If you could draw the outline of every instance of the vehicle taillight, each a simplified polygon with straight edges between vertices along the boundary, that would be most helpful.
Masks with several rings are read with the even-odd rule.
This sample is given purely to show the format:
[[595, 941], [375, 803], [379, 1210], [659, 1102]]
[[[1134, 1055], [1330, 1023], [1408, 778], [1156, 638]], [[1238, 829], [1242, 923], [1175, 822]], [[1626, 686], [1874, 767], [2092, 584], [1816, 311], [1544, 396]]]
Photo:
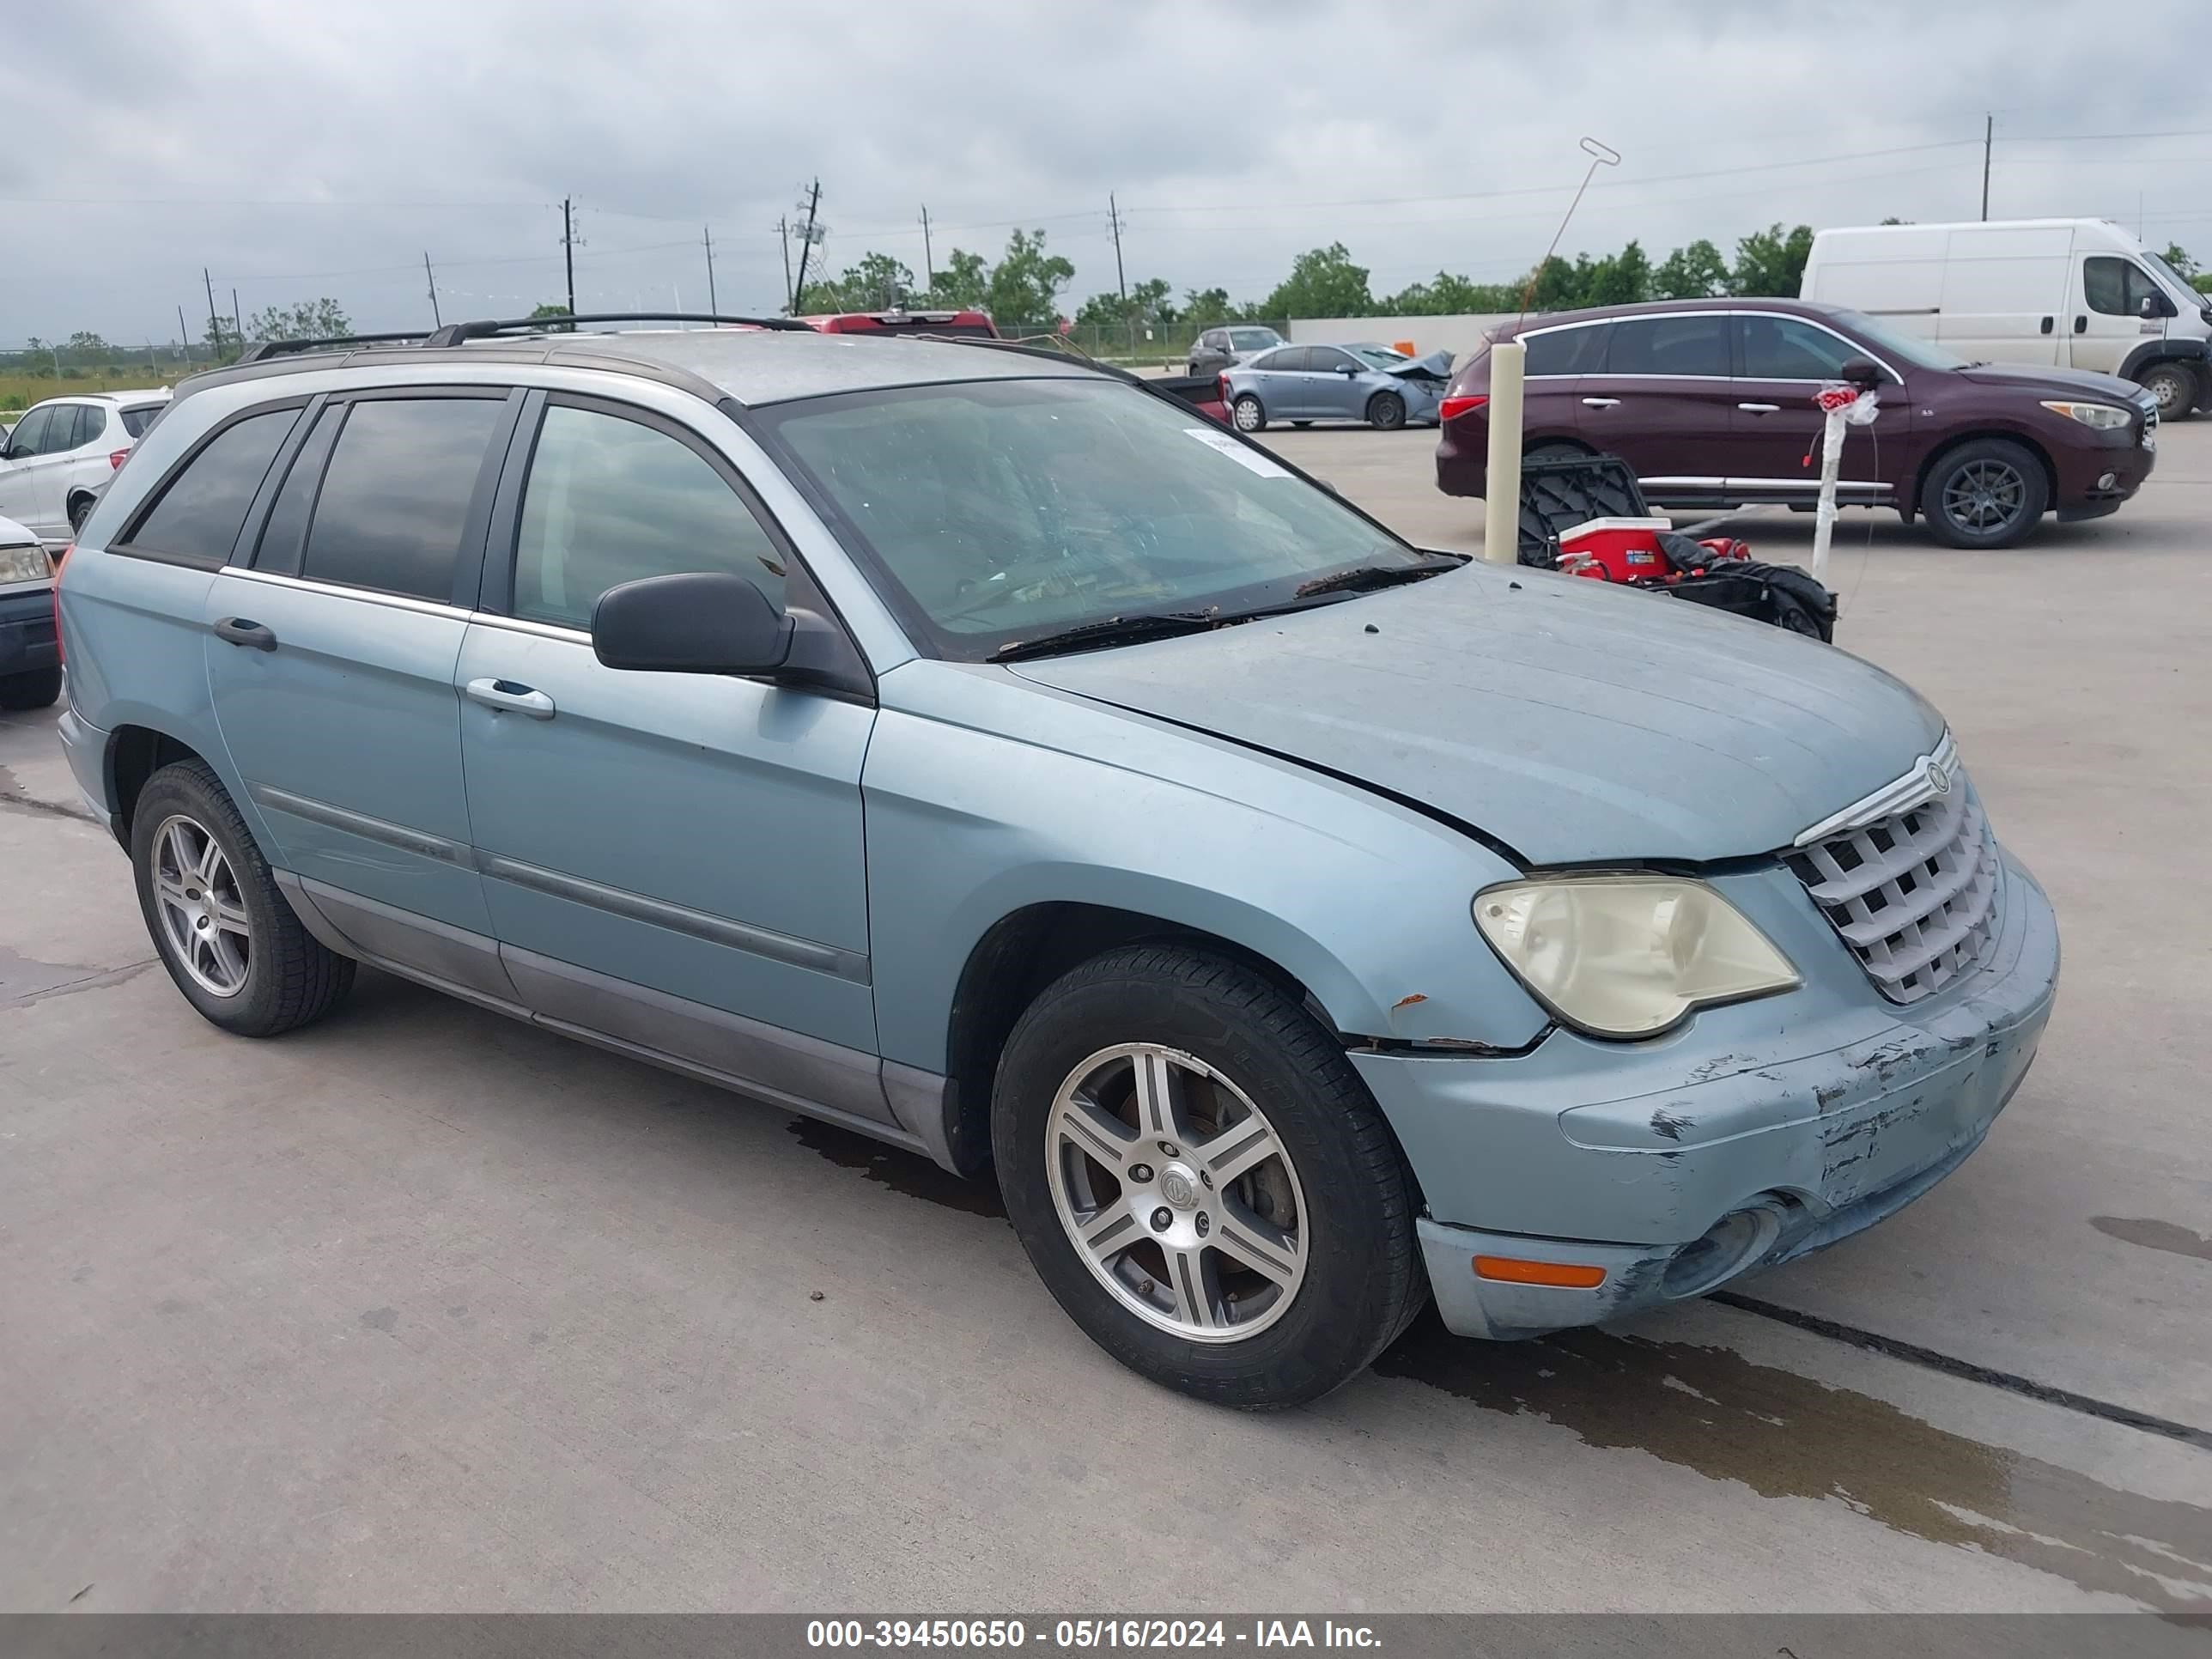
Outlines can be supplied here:
[[1217, 374], [1217, 399], [1225, 406], [1231, 402], [1231, 390], [1227, 373], [1224, 371]]
[[1440, 408], [1440, 419], [1447, 422], [1483, 408], [1488, 402], [1487, 393], [1448, 397], [1443, 400]]
[[112, 470], [119, 470], [130, 453], [130, 449], [126, 447], [112, 452], [108, 458]]

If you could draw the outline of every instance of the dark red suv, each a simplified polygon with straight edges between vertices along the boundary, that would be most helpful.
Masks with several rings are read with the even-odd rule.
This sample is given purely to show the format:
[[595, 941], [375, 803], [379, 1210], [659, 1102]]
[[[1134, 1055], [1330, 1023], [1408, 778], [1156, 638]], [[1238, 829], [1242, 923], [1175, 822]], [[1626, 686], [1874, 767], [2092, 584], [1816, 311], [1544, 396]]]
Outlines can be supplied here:
[[[1607, 452], [1626, 459], [1655, 508], [1723, 508], [1777, 503], [1810, 509], [1817, 490], [1821, 416], [1814, 398], [1822, 383], [1851, 380], [1879, 389], [1881, 413], [1871, 425], [1847, 429], [1838, 500], [1925, 516], [1935, 536], [1954, 547], [2003, 547], [2024, 538], [2050, 509], [2065, 521], [2110, 514], [2136, 491], [2154, 464], [2158, 420], [2155, 400], [2143, 388], [2111, 375], [2054, 368], [1973, 363], [1856, 312], [1792, 301], [1725, 299], [1650, 303], [1533, 317], [1493, 334], [1525, 342], [1524, 454]], [[1486, 344], [1456, 369], [1443, 405], [1437, 479], [1445, 493], [1478, 497], [1485, 494], [1490, 353]]]

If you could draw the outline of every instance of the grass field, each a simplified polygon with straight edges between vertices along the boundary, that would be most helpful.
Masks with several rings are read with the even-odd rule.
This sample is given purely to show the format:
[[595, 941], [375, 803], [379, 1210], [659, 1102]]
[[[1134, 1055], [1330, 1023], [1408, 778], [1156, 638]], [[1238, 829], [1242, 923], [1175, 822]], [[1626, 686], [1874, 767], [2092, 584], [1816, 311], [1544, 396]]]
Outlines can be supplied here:
[[158, 378], [152, 370], [142, 365], [134, 369], [126, 365], [113, 370], [88, 373], [83, 378], [56, 378], [50, 374], [0, 373], [0, 422], [9, 422], [27, 406], [50, 398], [114, 390], [135, 390], [177, 381], [184, 372], [173, 365], [164, 367]]

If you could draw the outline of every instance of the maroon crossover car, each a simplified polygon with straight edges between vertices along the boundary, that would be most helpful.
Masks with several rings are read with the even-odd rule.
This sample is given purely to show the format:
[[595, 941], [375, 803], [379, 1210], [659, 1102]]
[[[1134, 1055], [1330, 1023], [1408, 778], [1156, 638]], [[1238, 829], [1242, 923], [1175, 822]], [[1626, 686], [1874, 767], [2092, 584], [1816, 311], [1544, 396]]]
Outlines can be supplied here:
[[[1817, 491], [1821, 420], [1813, 398], [1823, 382], [1852, 381], [1880, 390], [1880, 415], [1870, 426], [1849, 428], [1841, 464], [1840, 502], [1893, 507], [1909, 522], [1918, 514], [1941, 541], [1958, 547], [2002, 548], [2023, 539], [2051, 509], [2063, 521], [2110, 514], [2136, 491], [2153, 466], [2158, 425], [2156, 402], [2143, 388], [2111, 375], [2063, 368], [1971, 362], [1855, 311], [1793, 301], [1720, 299], [1648, 303], [1538, 316], [1493, 333], [1525, 342], [1524, 453], [1528, 458], [1584, 452], [1617, 453], [1632, 465], [1654, 508], [1725, 508], [1777, 503], [1809, 509]], [[1448, 494], [1480, 497], [1486, 491], [1489, 345], [1457, 368], [1443, 404], [1438, 486]]]

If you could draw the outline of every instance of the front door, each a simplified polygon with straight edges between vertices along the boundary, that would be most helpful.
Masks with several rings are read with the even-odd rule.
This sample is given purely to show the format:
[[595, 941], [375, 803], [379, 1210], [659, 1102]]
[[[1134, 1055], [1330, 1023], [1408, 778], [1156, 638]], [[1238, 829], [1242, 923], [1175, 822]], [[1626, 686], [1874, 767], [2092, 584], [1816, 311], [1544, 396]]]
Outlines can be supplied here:
[[1727, 313], [1717, 310], [1618, 318], [1609, 331], [1603, 371], [1585, 371], [1577, 387], [1586, 410], [1583, 435], [1599, 450], [1623, 456], [1646, 486], [1659, 494], [1696, 495], [1734, 471], [1732, 442], [1735, 389], [1731, 376]]
[[[348, 919], [377, 935], [356, 939], [368, 952], [483, 990], [500, 991], [482, 884], [472, 866], [454, 675], [479, 564], [501, 434], [514, 416], [503, 392], [465, 395], [368, 394], [323, 407], [273, 497], [249, 568], [219, 574], [207, 598], [207, 668], [223, 741], [285, 868], [317, 885], [369, 903]], [[422, 920], [474, 936], [477, 947], [421, 926]]]
[[588, 634], [594, 603], [610, 586], [660, 574], [716, 569], [745, 575], [781, 605], [793, 555], [726, 458], [695, 430], [658, 412], [556, 392], [514, 444], [530, 460], [518, 496], [496, 520], [481, 605], [455, 668], [470, 819], [494, 924], [514, 982], [540, 1016], [661, 1055], [673, 1054], [783, 1094], [884, 1116], [876, 1083], [860, 776], [875, 710], [815, 692], [727, 676], [615, 671], [598, 662]]
[[2159, 337], [2166, 331], [2163, 316], [2148, 320], [2140, 315], [2145, 300], [2163, 301], [2162, 291], [2142, 266], [2124, 256], [2093, 253], [2077, 259], [2075, 291], [2071, 301], [2069, 363], [2075, 368], [2116, 374], [2126, 358], [2144, 339]]
[[[1740, 313], [1734, 319], [1739, 373], [1734, 383], [1730, 477], [1750, 483], [1761, 496], [1817, 495], [1825, 418], [1814, 398], [1824, 385], [1843, 381], [1844, 363], [1871, 356], [1865, 348], [1815, 321], [1780, 313]], [[1869, 426], [1846, 426], [1838, 476], [1839, 500], [1861, 502], [1884, 498], [1914, 462], [1908, 443], [1912, 412], [1903, 386], [1893, 375], [1885, 372], [1879, 390], [1876, 419]]]
[[1317, 346], [1310, 349], [1307, 374], [1304, 377], [1310, 410], [1322, 418], [1364, 419], [1365, 396], [1358, 379], [1364, 367], [1349, 353], [1336, 347]]

